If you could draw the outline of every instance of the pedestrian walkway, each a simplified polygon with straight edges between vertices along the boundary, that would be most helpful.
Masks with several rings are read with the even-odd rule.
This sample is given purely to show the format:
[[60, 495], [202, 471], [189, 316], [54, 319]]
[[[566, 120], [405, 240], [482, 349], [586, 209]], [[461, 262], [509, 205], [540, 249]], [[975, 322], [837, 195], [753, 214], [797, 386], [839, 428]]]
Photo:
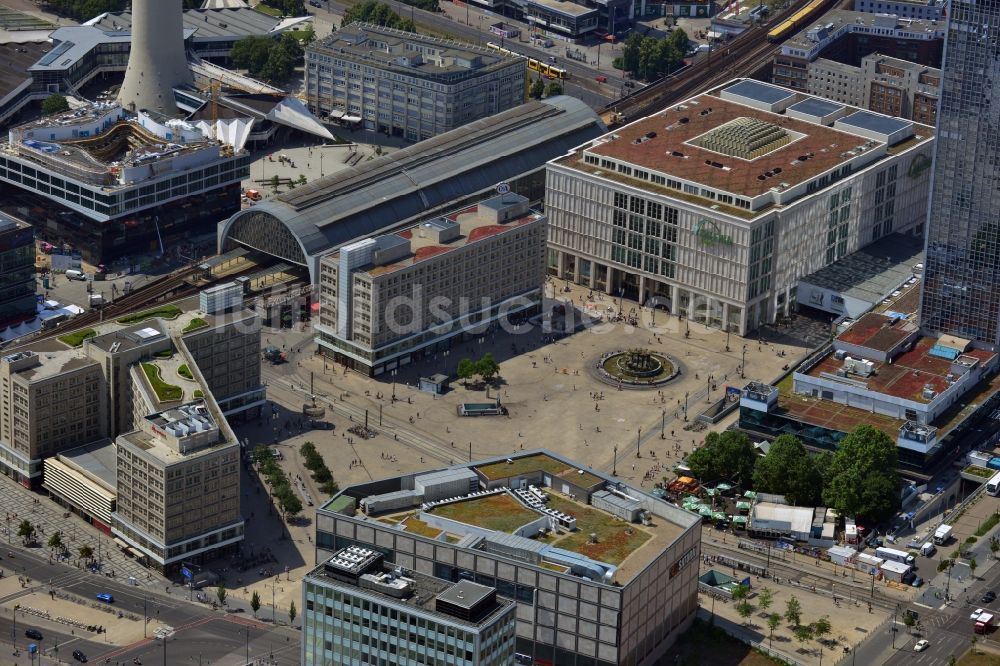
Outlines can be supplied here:
[[60, 559], [66, 563], [84, 568], [85, 564], [79, 560], [79, 549], [83, 546], [89, 546], [94, 552], [94, 568], [105, 575], [124, 581], [134, 581], [134, 585], [158, 587], [170, 583], [154, 571], [146, 568], [117, 548], [110, 537], [57, 504], [50, 498], [42, 496], [27, 489], [6, 477], [0, 477], [0, 491], [4, 498], [4, 522], [0, 524], [0, 534], [10, 549], [24, 549], [23, 542], [17, 535], [18, 527], [23, 520], [29, 521], [36, 530], [36, 538], [40, 546], [31, 550], [36, 552], [51, 553], [46, 545], [50, 537], [58, 531], [68, 556]]

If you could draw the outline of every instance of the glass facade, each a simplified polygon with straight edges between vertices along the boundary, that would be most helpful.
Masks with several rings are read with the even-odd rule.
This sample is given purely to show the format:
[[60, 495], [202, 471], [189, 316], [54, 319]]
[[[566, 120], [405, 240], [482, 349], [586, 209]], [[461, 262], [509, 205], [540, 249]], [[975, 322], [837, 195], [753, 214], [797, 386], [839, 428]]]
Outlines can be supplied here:
[[309, 666], [374, 664], [379, 666], [421, 664], [432, 666], [507, 666], [513, 663], [515, 632], [515, 618], [511, 607], [492, 618], [490, 622], [480, 626], [450, 621], [446, 617], [424, 611], [420, 608], [334, 582], [328, 583], [307, 579], [304, 586], [305, 608], [303, 627], [303, 664]]
[[0, 215], [0, 326], [15, 322], [22, 321], [35, 315], [36, 311], [34, 262], [35, 258], [33, 233], [31, 227], [15, 224], [5, 228], [4, 218]]
[[1000, 190], [995, 186], [1000, 175], [1000, 52], [996, 46], [1000, 31], [1000, 1], [953, 0], [950, 7], [941, 89], [932, 189], [928, 223], [928, 240], [921, 316], [923, 328], [992, 344], [1000, 342], [1000, 201]]

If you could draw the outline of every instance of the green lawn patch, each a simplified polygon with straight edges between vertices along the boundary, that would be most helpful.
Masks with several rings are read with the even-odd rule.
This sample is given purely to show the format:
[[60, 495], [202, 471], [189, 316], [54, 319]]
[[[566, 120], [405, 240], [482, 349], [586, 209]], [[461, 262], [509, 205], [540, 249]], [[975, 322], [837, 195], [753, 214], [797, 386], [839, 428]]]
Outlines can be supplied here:
[[524, 507], [506, 493], [481, 498], [457, 502], [434, 508], [432, 514], [486, 529], [506, 532], [510, 532], [539, 517], [539, 514]]
[[75, 331], [59, 337], [58, 339], [65, 344], [71, 347], [77, 347], [81, 346], [84, 340], [95, 337], [96, 335], [96, 330], [89, 328], [88, 328]]
[[167, 319], [173, 319], [180, 315], [182, 311], [176, 305], [166, 305], [127, 316], [116, 320], [120, 324], [127, 325], [134, 324], [156, 317]]
[[502, 462], [492, 463], [475, 468], [491, 481], [519, 475], [537, 471], [547, 471], [555, 477], [572, 468], [567, 464], [543, 454], [537, 454], [514, 459], [512, 463]]
[[196, 398], [201, 398], [205, 397], [203, 391], [199, 389], [200, 390], [195, 390], [193, 393], [193, 397]]
[[[550, 494], [547, 506], [577, 518], [577, 531], [555, 542], [554, 546], [576, 552], [605, 563], [617, 566], [652, 536], [637, 525], [628, 523], [596, 509]], [[597, 535], [597, 543], [588, 543], [592, 533]]]
[[420, 520], [414, 517], [410, 517], [403, 523], [407, 532], [430, 538], [436, 538], [441, 534], [442, 530], [435, 528]]
[[201, 318], [196, 317], [191, 320], [184, 328], [182, 331], [183, 335], [205, 327], [209, 325], [207, 321]]
[[282, 16], [282, 12], [278, 9], [275, 8], [268, 5], [263, 2], [260, 2], [253, 7], [255, 10], [273, 17], [278, 17]]
[[994, 528], [1000, 521], [1000, 513], [995, 513], [985, 520], [975, 532], [975, 536], [980, 537], [985, 536], [985, 534]]
[[182, 398], [183, 392], [180, 387], [165, 383], [160, 376], [160, 370], [156, 365], [149, 363], [143, 363], [142, 368], [151, 386], [156, 394], [158, 399], [162, 402], [174, 401]]
[[177, 372], [182, 378], [193, 381], [194, 378], [192, 372], [186, 364], [182, 364], [178, 369]]
[[980, 477], [980, 478], [989, 479], [997, 472], [980, 466], [970, 465], [964, 471], [968, 474]]
[[172, 350], [163, 350], [155, 353], [154, 357], [158, 359], [168, 359], [172, 358], [173, 354]]

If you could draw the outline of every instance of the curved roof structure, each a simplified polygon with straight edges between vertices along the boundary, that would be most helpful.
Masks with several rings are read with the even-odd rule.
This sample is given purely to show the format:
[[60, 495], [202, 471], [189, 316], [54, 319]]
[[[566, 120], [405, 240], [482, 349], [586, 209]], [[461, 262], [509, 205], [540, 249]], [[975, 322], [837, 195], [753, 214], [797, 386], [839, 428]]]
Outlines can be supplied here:
[[454, 204], [455, 200], [494, 188], [497, 184], [543, 168], [546, 162], [607, 131], [597, 115], [581, 101], [564, 95], [537, 102], [531, 102], [320, 179], [240, 211], [218, 226], [219, 252], [241, 245], [308, 268], [313, 282], [317, 281], [319, 257], [352, 241], [381, 233]]

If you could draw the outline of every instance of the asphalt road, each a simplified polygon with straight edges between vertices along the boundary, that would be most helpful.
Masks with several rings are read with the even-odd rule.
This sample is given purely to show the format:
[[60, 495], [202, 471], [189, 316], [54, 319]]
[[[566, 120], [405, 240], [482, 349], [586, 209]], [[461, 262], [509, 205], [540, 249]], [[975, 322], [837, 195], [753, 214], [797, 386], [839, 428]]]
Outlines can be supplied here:
[[[253, 619], [249, 613], [224, 613], [187, 600], [186, 590], [172, 586], [169, 593], [130, 586], [119, 580], [61, 564], [48, 564], [45, 553], [17, 550], [13, 559], [4, 556], [2, 566], [6, 575], [21, 575], [31, 578], [30, 587], [0, 600], [12, 607], [18, 597], [30, 591], [62, 590], [89, 600], [101, 591], [114, 594], [114, 608], [142, 618], [145, 607], [149, 617], [149, 638], [124, 647], [114, 646], [106, 641], [114, 638], [116, 615], [95, 611], [93, 623], [108, 626], [108, 635], [80, 631], [18, 612], [16, 622], [8, 610], [0, 614], [0, 663], [5, 664], [15, 645], [21, 655], [14, 658], [13, 664], [31, 664], [26, 651], [27, 644], [34, 642], [23, 635], [29, 625], [40, 629], [44, 637], [40, 644], [47, 657], [70, 661], [72, 650], [81, 649], [92, 663], [117, 662], [131, 663], [136, 656], [145, 664], [213, 663], [222, 666], [245, 665], [248, 646], [251, 660], [291, 666], [299, 662], [299, 631], [285, 627], [275, 627]], [[175, 632], [167, 638], [165, 659], [163, 642], [152, 637], [152, 632], [161, 625], [172, 627]], [[230, 602], [230, 608], [237, 607], [239, 602]]]

